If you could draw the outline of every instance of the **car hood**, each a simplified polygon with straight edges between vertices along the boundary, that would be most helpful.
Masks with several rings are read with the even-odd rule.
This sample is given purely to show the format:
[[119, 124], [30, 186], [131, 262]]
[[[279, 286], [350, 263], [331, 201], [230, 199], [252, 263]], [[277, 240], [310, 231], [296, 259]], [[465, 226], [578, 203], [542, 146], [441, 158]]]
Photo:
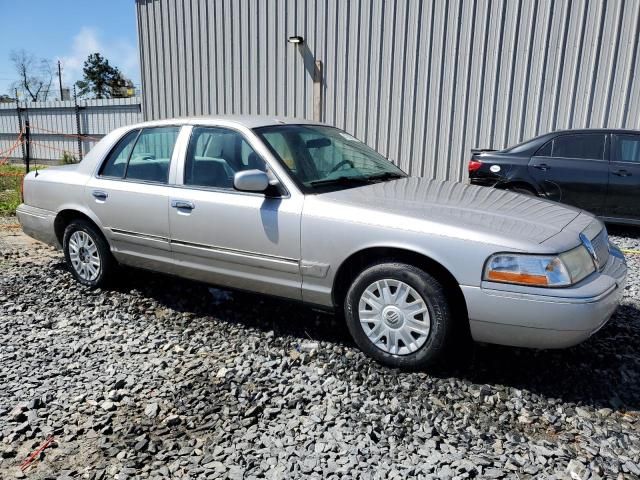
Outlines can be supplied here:
[[[383, 216], [387, 225], [396, 228], [413, 228], [415, 223], [426, 222], [421, 228], [429, 228], [429, 233], [460, 236], [463, 231], [469, 239], [523, 248], [532, 244], [542, 244], [559, 233], [580, 216], [582, 221], [576, 223], [579, 228], [571, 237], [576, 244], [580, 229], [593, 220], [593, 216], [577, 209], [534, 197], [497, 189], [475, 186], [456, 182], [432, 180], [421, 178], [410, 177], [401, 179], [318, 195], [325, 201], [338, 204], [349, 210], [348, 216], [358, 215], [354, 220]], [[449, 228], [433, 229], [433, 224]]]

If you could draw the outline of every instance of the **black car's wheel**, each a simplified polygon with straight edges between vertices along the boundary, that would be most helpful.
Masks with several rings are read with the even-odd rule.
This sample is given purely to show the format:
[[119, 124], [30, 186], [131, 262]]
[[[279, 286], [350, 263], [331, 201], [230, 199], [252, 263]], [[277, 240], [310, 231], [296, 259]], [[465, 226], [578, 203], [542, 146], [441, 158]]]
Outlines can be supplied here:
[[393, 262], [386, 262], [369, 267], [359, 274], [350, 287], [345, 299], [344, 308], [347, 325], [357, 345], [367, 354], [379, 362], [389, 366], [411, 369], [417, 369], [436, 364], [443, 356], [451, 339], [454, 329], [452, 314], [443, 286], [438, 280], [423, 270], [408, 264]]
[[537, 196], [536, 192], [529, 188], [521, 186], [511, 186], [513, 187], [508, 187], [507, 190], [517, 193], [525, 195], [533, 196]]
[[67, 264], [77, 281], [84, 285], [92, 287], [100, 287], [105, 285], [112, 271], [115, 267], [116, 262], [111, 253], [108, 245], [101, 233], [94, 225], [87, 221], [79, 219], [73, 221], [66, 227], [63, 238], [63, 248]]

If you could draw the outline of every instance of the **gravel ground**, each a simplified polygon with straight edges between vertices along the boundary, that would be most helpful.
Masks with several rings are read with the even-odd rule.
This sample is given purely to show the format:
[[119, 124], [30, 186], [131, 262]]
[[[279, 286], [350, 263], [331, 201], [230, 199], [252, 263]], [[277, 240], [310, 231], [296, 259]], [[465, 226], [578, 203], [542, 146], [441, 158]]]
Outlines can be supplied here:
[[[437, 374], [399, 372], [376, 365], [353, 346], [345, 327], [330, 316], [287, 302], [250, 295], [212, 290], [201, 284], [129, 270], [116, 290], [92, 291], [75, 284], [59, 253], [38, 245], [15, 250], [0, 242], [0, 478], [227, 478], [586, 478], [640, 478], [640, 255], [629, 255], [630, 278], [623, 304], [606, 328], [581, 346], [562, 351], [535, 351], [479, 345], [465, 365]], [[640, 230], [611, 229], [615, 240], [622, 248], [640, 248]], [[51, 434], [55, 440], [23, 475], [18, 465]]]

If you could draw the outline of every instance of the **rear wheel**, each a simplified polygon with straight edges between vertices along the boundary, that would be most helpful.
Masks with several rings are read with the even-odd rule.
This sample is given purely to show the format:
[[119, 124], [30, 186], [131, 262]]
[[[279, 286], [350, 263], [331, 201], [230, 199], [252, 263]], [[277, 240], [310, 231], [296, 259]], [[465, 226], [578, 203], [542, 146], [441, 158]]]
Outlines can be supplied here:
[[433, 365], [442, 359], [453, 336], [453, 320], [450, 307], [442, 284], [435, 278], [423, 270], [408, 264], [393, 262], [385, 262], [367, 268], [354, 280], [347, 294], [344, 306], [347, 325], [356, 343], [367, 355], [388, 366], [412, 369], [418, 369]]
[[508, 187], [507, 190], [517, 193], [525, 195], [533, 196], [537, 196], [536, 192], [535, 192], [531, 189], [527, 187], [521, 186], [511, 186], [513, 187]]
[[63, 248], [66, 261], [76, 280], [81, 284], [92, 287], [100, 287], [105, 285], [116, 263], [111, 254], [109, 246], [99, 230], [94, 225], [87, 221], [78, 219], [71, 222], [65, 229], [63, 240]]

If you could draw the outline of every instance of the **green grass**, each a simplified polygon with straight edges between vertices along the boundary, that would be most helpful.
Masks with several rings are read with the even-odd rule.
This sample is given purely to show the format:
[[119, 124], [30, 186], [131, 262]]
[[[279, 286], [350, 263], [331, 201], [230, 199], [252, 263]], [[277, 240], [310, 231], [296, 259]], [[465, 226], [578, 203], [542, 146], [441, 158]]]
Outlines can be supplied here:
[[17, 207], [21, 202], [21, 193], [20, 193], [22, 177], [20, 176], [3, 176], [3, 174], [24, 174], [24, 167], [9, 165], [0, 165], [0, 216], [8, 216], [15, 215], [15, 211]]

